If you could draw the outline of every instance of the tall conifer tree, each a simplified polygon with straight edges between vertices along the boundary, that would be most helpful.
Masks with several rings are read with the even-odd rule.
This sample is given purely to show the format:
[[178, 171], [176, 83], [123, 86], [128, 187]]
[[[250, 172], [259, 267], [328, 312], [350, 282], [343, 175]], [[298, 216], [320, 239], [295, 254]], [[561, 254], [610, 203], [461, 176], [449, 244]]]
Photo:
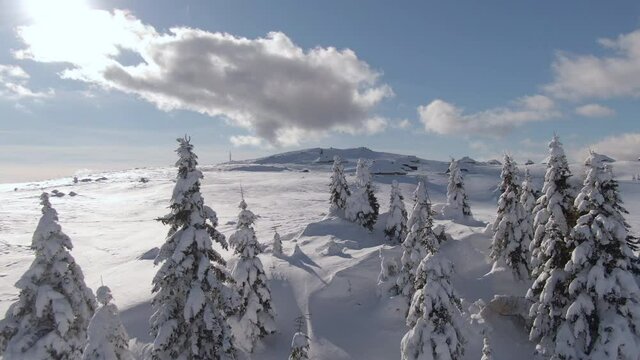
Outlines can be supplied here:
[[230, 293], [228, 285], [232, 280], [226, 268], [226, 262], [218, 252], [213, 249], [214, 241], [226, 250], [227, 244], [225, 237], [216, 228], [218, 224], [217, 214], [210, 207], [206, 206], [200, 192], [200, 181], [203, 177], [202, 173], [197, 167], [197, 158], [189, 139], [185, 137], [178, 140], [179, 145], [176, 151], [179, 158], [176, 164], [178, 172], [170, 206], [171, 212], [158, 220], [170, 226], [168, 234], [155, 260], [155, 264], [161, 266], [153, 279], [153, 292], [151, 326], [152, 334], [155, 338], [152, 353], [155, 360], [188, 359], [235, 359], [235, 351], [230, 327], [227, 321], [228, 314], [232, 306], [229, 301]]

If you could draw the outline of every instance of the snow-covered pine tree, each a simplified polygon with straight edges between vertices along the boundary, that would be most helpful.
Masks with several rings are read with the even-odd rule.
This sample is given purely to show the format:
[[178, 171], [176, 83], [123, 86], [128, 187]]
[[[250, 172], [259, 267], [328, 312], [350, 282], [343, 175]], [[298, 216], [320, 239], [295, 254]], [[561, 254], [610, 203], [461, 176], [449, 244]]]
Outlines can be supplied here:
[[569, 303], [565, 316], [567, 326], [560, 331], [557, 341], [556, 354], [563, 359], [606, 359], [635, 360], [640, 352], [640, 290], [631, 272], [633, 254], [627, 242], [628, 231], [622, 214], [616, 204], [611, 202], [615, 190], [608, 185], [613, 181], [611, 171], [607, 170], [593, 152], [587, 159], [588, 172], [581, 191], [575, 199], [575, 204], [579, 217], [569, 239], [569, 246], [574, 249], [565, 267], [568, 277]]
[[309, 353], [310, 347], [309, 340], [308, 336], [304, 333], [299, 331], [294, 334], [291, 345], [291, 349], [290, 353], [289, 360], [309, 360]]
[[99, 306], [91, 320], [88, 327], [88, 341], [83, 353], [82, 360], [134, 360], [133, 354], [129, 351], [129, 337], [120, 319], [117, 306], [110, 301], [113, 299], [110, 289], [106, 286], [100, 286], [96, 292], [96, 297], [101, 306]]
[[533, 302], [529, 313], [532, 323], [529, 336], [530, 340], [536, 343], [536, 354], [544, 358], [550, 358], [555, 352], [556, 339], [561, 326], [564, 322], [564, 315], [568, 302], [568, 286], [567, 275], [564, 268], [572, 254], [566, 242], [565, 237], [559, 226], [555, 221], [555, 216], [551, 215], [546, 223], [546, 227], [540, 247], [540, 252], [542, 264], [540, 268], [540, 273], [534, 281], [527, 293], [527, 298]]
[[522, 205], [524, 211], [529, 214], [532, 214], [536, 204], [536, 199], [535, 195], [536, 191], [533, 183], [529, 168], [526, 168], [524, 174], [524, 180], [521, 187], [521, 191], [520, 202]]
[[465, 340], [461, 332], [461, 303], [453, 288], [450, 278], [453, 273], [453, 264], [441, 254], [429, 254], [421, 262], [416, 273], [416, 282], [420, 287], [413, 296], [407, 319], [407, 324], [411, 329], [404, 336], [401, 342], [401, 360], [414, 360], [423, 359], [444, 360], [459, 359], [463, 356]]
[[518, 182], [518, 169], [510, 156], [505, 154], [502, 168], [500, 189], [502, 194], [498, 201], [498, 206], [497, 217], [493, 225], [494, 236], [492, 241], [490, 257], [494, 262], [494, 267], [504, 265], [511, 269], [516, 279], [525, 279], [529, 277], [529, 267], [528, 265], [529, 255], [528, 251], [529, 245], [525, 229], [523, 229], [523, 208], [519, 201], [520, 195], [520, 188]]
[[363, 159], [359, 159], [357, 163], [356, 172], [356, 185], [351, 194], [347, 199], [347, 203], [345, 212], [347, 219], [357, 223], [371, 231], [377, 220], [379, 212], [379, 205], [375, 196], [371, 176], [368, 165]]
[[443, 209], [443, 215], [448, 216], [452, 216], [456, 218], [470, 217], [472, 214], [468, 202], [468, 198], [465, 189], [462, 171], [460, 169], [458, 161], [452, 159], [449, 169], [449, 179], [447, 189], [447, 203]]
[[232, 270], [232, 275], [235, 282], [235, 286], [240, 298], [240, 306], [238, 315], [241, 329], [248, 349], [251, 353], [256, 342], [265, 336], [275, 332], [275, 315], [271, 300], [271, 293], [262, 263], [258, 256], [262, 251], [253, 227], [256, 217], [254, 213], [247, 209], [247, 205], [243, 197], [239, 206], [240, 210], [235, 232], [229, 238], [229, 243], [240, 257]]
[[334, 158], [330, 187], [330, 196], [331, 210], [333, 211], [345, 209], [347, 200], [351, 194], [344, 174], [344, 170], [341, 157], [337, 156], [337, 154]]
[[[535, 190], [529, 168], [525, 168], [524, 179], [521, 186], [519, 202], [521, 207], [520, 220], [522, 235], [522, 243], [526, 244], [526, 250], [530, 250], [530, 245], [533, 241], [534, 231], [533, 223], [534, 219], [534, 215], [533, 210], [536, 203], [536, 190]], [[529, 251], [525, 259], [528, 265], [531, 261]]]
[[397, 280], [398, 289], [399, 293], [406, 297], [407, 302], [411, 302], [412, 297], [416, 289], [415, 280], [416, 269], [422, 260], [427, 254], [436, 252], [438, 248], [438, 240], [433, 231], [433, 225], [431, 205], [424, 182], [420, 180], [414, 194], [414, 206], [407, 223], [410, 230], [402, 244], [403, 252], [401, 259], [401, 270]]
[[[622, 199], [620, 197], [618, 182], [614, 178], [614, 174], [610, 165], [605, 165], [604, 168], [608, 175], [604, 177], [605, 181], [602, 185], [605, 202], [616, 211], [613, 215], [617, 217], [619, 221], [623, 224], [627, 231], [627, 243], [632, 250], [640, 250], [640, 246], [639, 239], [632, 235], [630, 231], [630, 226], [624, 217], [629, 212], [624, 208]], [[638, 262], [638, 257], [634, 256], [632, 259], [635, 265], [633, 268], [634, 272], [638, 272], [640, 269]]]
[[379, 255], [381, 262], [381, 271], [378, 277], [378, 296], [393, 296], [398, 295], [398, 290], [396, 281], [400, 270], [400, 266], [397, 257], [391, 253], [389, 248], [383, 247], [379, 249]]
[[279, 234], [276, 229], [274, 235], [272, 251], [274, 255], [283, 255], [283, 253], [282, 242]]
[[483, 342], [482, 355], [481, 360], [493, 360], [493, 356], [492, 351], [489, 340], [487, 335], [485, 334], [483, 338]]
[[63, 232], [58, 222], [58, 214], [51, 205], [47, 192], [40, 196], [42, 207], [42, 214], [33, 236], [31, 248], [35, 253], [35, 258], [30, 267], [17, 282], [16, 286], [20, 291], [18, 299], [8, 308], [5, 319], [0, 322], [0, 353], [5, 360], [22, 359], [44, 360], [49, 359], [75, 360], [80, 358], [87, 339], [86, 329], [96, 307], [95, 297], [85, 283], [82, 271], [69, 252], [73, 246], [70, 238]]
[[162, 246], [155, 260], [160, 267], [152, 282], [154, 296], [152, 302], [153, 313], [150, 320], [152, 334], [155, 338], [152, 353], [155, 360], [184, 359], [235, 359], [235, 351], [232, 334], [227, 319], [231, 306], [229, 302], [230, 289], [228, 285], [232, 280], [226, 269], [226, 262], [212, 246], [215, 241], [223, 248], [228, 248], [225, 237], [216, 228], [218, 224], [217, 215], [210, 207], [206, 206], [200, 193], [200, 180], [203, 176], [197, 165], [197, 158], [189, 138], [178, 139], [179, 146], [176, 151], [179, 158], [176, 164], [178, 172], [170, 206], [171, 212], [158, 220], [170, 226], [166, 241]]
[[400, 244], [406, 236], [407, 232], [407, 212], [405, 207], [404, 200], [397, 181], [393, 180], [391, 187], [390, 202], [389, 212], [386, 223], [385, 230], [384, 230], [387, 241], [392, 244]]
[[542, 190], [542, 194], [538, 199], [533, 212], [535, 214], [533, 223], [534, 235], [533, 240], [530, 245], [530, 251], [531, 257], [530, 262], [532, 275], [535, 277], [540, 273], [541, 260], [539, 259], [541, 242], [545, 232], [546, 224], [552, 214], [554, 215], [556, 223], [564, 235], [568, 235], [570, 230], [575, 224], [576, 216], [573, 204], [574, 200], [575, 192], [568, 180], [572, 175], [561, 143], [558, 136], [555, 134], [549, 144], [549, 156], [547, 160], [547, 167]]

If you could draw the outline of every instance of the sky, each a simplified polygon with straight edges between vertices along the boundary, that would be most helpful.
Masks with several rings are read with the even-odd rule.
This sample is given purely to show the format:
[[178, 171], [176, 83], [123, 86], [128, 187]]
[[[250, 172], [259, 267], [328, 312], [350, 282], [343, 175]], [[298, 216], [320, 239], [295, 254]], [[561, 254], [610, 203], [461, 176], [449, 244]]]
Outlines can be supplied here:
[[189, 134], [202, 163], [219, 163], [231, 156], [237, 160], [310, 147], [369, 147], [375, 150], [401, 153], [442, 160], [468, 155], [481, 160], [500, 158], [506, 151], [520, 160], [543, 160], [549, 139], [556, 131], [572, 161], [580, 161], [590, 148], [620, 160], [636, 160], [640, 155], [640, 3], [636, 1], [403, 1], [397, 2], [344, 0], [314, 1], [22, 0], [0, 0], [0, 182], [33, 181], [91, 171], [172, 165], [176, 138]]

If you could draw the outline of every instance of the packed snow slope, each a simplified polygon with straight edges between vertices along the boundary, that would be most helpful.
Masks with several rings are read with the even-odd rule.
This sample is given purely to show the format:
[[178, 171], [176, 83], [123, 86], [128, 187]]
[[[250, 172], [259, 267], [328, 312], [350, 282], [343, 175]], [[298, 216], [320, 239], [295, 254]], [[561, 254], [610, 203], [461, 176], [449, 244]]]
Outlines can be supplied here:
[[[376, 285], [380, 264], [378, 252], [384, 242], [383, 233], [391, 181], [398, 180], [408, 209], [412, 206], [411, 196], [418, 178], [427, 175], [429, 195], [435, 204], [446, 200], [447, 163], [419, 160], [416, 170], [404, 175], [373, 176], [382, 215], [371, 234], [354, 224], [327, 215], [329, 166], [311, 166], [320, 155], [318, 148], [304, 152], [288, 153], [244, 163], [261, 165], [231, 172], [229, 166], [205, 166], [202, 193], [206, 203], [216, 211], [220, 220], [219, 229], [228, 236], [233, 232], [242, 185], [249, 209], [258, 215], [257, 236], [269, 249], [261, 256], [272, 290], [278, 333], [267, 337], [247, 359], [286, 359], [295, 329], [294, 318], [306, 316], [306, 332], [310, 336], [312, 359], [400, 359], [400, 340], [407, 330], [398, 302], [376, 296]], [[70, 177], [34, 183], [0, 185], [0, 311], [4, 313], [18, 295], [13, 285], [34, 259], [28, 245], [40, 215], [39, 194], [56, 190], [66, 195], [50, 199], [58, 211], [62, 228], [72, 239], [74, 246], [72, 253], [84, 272], [88, 285], [95, 290], [103, 283], [111, 288], [129, 335], [137, 341], [136, 351], [152, 340], [149, 335], [151, 280], [157, 269], [153, 264], [153, 249], [163, 243], [168, 228], [153, 219], [166, 213], [176, 174], [175, 167], [139, 169], [86, 175], [75, 185]], [[472, 211], [479, 222], [474, 226], [440, 218], [435, 224], [443, 224], [453, 239], [443, 244], [441, 251], [454, 263], [456, 271], [453, 283], [463, 300], [465, 311], [466, 359], [479, 359], [482, 342], [479, 331], [485, 326], [489, 329], [495, 360], [529, 359], [533, 349], [519, 318], [484, 312], [484, 320], [474, 316], [478, 308], [472, 304], [481, 298], [487, 304], [497, 293], [522, 295], [528, 283], [515, 283], [505, 274], [493, 273], [487, 257], [490, 239], [484, 232], [483, 224], [494, 220], [500, 165], [468, 164], [464, 175]], [[627, 218], [636, 234], [640, 231], [640, 183], [631, 181], [632, 174], [640, 172], [636, 162], [617, 162], [612, 165], [620, 182], [623, 199], [630, 213]], [[378, 153], [361, 147], [337, 154], [352, 161], [369, 152], [369, 159], [398, 160], [407, 156]], [[283, 240], [284, 256], [274, 257], [270, 251], [275, 226]], [[545, 164], [530, 165], [536, 187], [541, 187]], [[579, 184], [584, 172], [580, 163], [572, 166], [575, 184]], [[235, 258], [230, 252], [222, 251], [232, 268]], [[262, 166], [278, 167], [278, 171], [266, 171]], [[350, 173], [346, 178], [351, 182], [355, 179]]]

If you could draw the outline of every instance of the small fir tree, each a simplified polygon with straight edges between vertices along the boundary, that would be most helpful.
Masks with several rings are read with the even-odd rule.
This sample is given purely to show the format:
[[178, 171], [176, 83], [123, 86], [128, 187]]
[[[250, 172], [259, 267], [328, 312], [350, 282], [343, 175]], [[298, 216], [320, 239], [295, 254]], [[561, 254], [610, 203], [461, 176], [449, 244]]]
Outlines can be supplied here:
[[493, 360], [493, 356], [492, 351], [489, 340], [487, 335], [485, 334], [483, 338], [483, 342], [482, 355], [481, 360]]
[[406, 236], [407, 232], [407, 212], [404, 204], [404, 200], [397, 181], [393, 180], [391, 187], [390, 202], [389, 212], [386, 223], [385, 230], [384, 230], [387, 241], [392, 244], [400, 244]]
[[529, 335], [530, 340], [536, 343], [536, 354], [544, 358], [550, 358], [555, 352], [555, 347], [559, 330], [564, 321], [563, 317], [568, 303], [568, 288], [567, 273], [563, 270], [571, 255], [563, 233], [559, 225], [555, 222], [555, 218], [552, 214], [546, 224], [545, 234], [541, 243], [542, 266], [539, 274], [527, 292], [527, 297], [532, 303], [529, 314], [532, 324]]
[[291, 345], [291, 349], [290, 353], [289, 360], [309, 360], [309, 352], [310, 348], [309, 339], [305, 333], [301, 332], [296, 332], [293, 337]]
[[450, 279], [453, 273], [453, 264], [441, 254], [429, 254], [422, 261], [417, 269], [416, 282], [420, 287], [413, 296], [407, 319], [407, 324], [411, 329], [404, 336], [401, 342], [401, 359], [406, 360], [430, 359], [439, 360], [460, 359], [464, 353], [464, 346], [465, 340], [461, 332], [461, 303], [453, 288]]
[[179, 146], [176, 151], [179, 157], [177, 162], [178, 172], [170, 206], [171, 212], [158, 220], [170, 226], [166, 241], [162, 246], [155, 260], [155, 265], [161, 265], [152, 282], [154, 296], [152, 302], [151, 331], [155, 339], [153, 344], [152, 357], [157, 360], [182, 359], [235, 359], [235, 352], [231, 330], [227, 320], [231, 307], [229, 297], [230, 291], [228, 285], [232, 280], [226, 269], [226, 262], [218, 252], [213, 249], [213, 242], [218, 243], [224, 250], [228, 247], [225, 237], [216, 228], [218, 224], [216, 213], [210, 207], [206, 206], [200, 193], [200, 181], [203, 176], [197, 165], [197, 158], [189, 139], [178, 139]]
[[16, 286], [20, 291], [18, 299], [8, 308], [5, 319], [0, 322], [0, 353], [5, 360], [22, 359], [32, 359], [36, 360], [53, 359], [74, 360], [80, 358], [86, 342], [86, 329], [96, 307], [95, 297], [85, 283], [82, 271], [69, 252], [73, 246], [70, 238], [63, 232], [58, 222], [58, 214], [51, 205], [47, 192], [40, 196], [42, 207], [42, 214], [32, 239], [31, 249], [35, 252], [35, 258], [30, 267], [17, 282]]
[[379, 255], [381, 262], [381, 271], [378, 277], [378, 296], [393, 296], [398, 295], [397, 278], [400, 270], [400, 266], [397, 258], [392, 253], [389, 248], [384, 247], [379, 249]]
[[262, 251], [253, 227], [256, 217], [254, 213], [247, 209], [247, 205], [243, 197], [239, 206], [240, 210], [236, 227], [236, 232], [229, 237], [229, 243], [240, 257], [233, 269], [232, 274], [240, 299], [239, 318], [242, 331], [245, 338], [248, 342], [248, 348], [252, 352], [256, 341], [275, 332], [275, 315], [271, 300], [271, 293], [262, 263], [258, 256]]
[[595, 153], [591, 153], [586, 163], [588, 171], [582, 190], [575, 200], [576, 209], [580, 216], [571, 232], [569, 245], [573, 250], [565, 268], [568, 275], [568, 306], [565, 316], [566, 322], [561, 329], [557, 340], [556, 355], [563, 359], [606, 359], [635, 360], [640, 352], [640, 291], [631, 271], [633, 254], [627, 242], [628, 230], [616, 199], [617, 193], [611, 171], [606, 169]]
[[347, 199], [351, 194], [344, 174], [344, 170], [342, 160], [339, 156], [334, 156], [334, 161], [332, 169], [332, 173], [330, 187], [330, 196], [331, 210], [335, 211], [338, 210], [345, 210]]
[[520, 189], [518, 182], [517, 168], [510, 155], [505, 155], [502, 169], [500, 189], [502, 193], [499, 199], [497, 217], [493, 225], [494, 236], [492, 241], [490, 257], [494, 262], [494, 267], [502, 265], [506, 265], [513, 273], [515, 278], [520, 279], [525, 279], [529, 277], [528, 254], [529, 245], [526, 235], [526, 229], [523, 228], [523, 209], [519, 201], [520, 195]]
[[363, 159], [359, 159], [356, 168], [356, 186], [352, 193], [348, 198], [345, 212], [347, 219], [357, 223], [371, 231], [377, 220], [379, 212], [379, 205], [375, 196], [371, 177], [368, 166]]
[[438, 240], [433, 231], [433, 225], [431, 205], [424, 182], [420, 181], [414, 193], [414, 199], [415, 203], [407, 224], [410, 228], [410, 231], [402, 244], [403, 252], [401, 259], [401, 270], [397, 280], [398, 289], [399, 293], [406, 297], [407, 301], [410, 302], [416, 289], [415, 280], [416, 269], [422, 260], [427, 254], [436, 252], [438, 248]]
[[457, 218], [468, 217], [472, 216], [467, 196], [464, 185], [463, 175], [459, 165], [458, 161], [452, 159], [449, 169], [449, 179], [447, 189], [447, 203], [443, 210], [443, 215], [453, 216]]
[[274, 233], [273, 246], [272, 250], [274, 255], [283, 255], [283, 251], [282, 242], [279, 234], [276, 229]]
[[530, 245], [530, 250], [531, 258], [530, 260], [532, 276], [536, 277], [540, 273], [542, 264], [540, 258], [540, 248], [542, 240], [545, 235], [546, 224], [553, 213], [556, 224], [565, 236], [569, 234], [569, 230], [575, 225], [576, 215], [573, 205], [575, 192], [570, 183], [569, 180], [572, 175], [561, 143], [557, 135], [554, 136], [549, 144], [549, 155], [547, 163], [547, 169], [542, 190], [542, 195], [539, 197], [533, 210], [534, 217], [533, 224], [533, 229], [534, 233], [533, 240]]
[[110, 290], [107, 286], [102, 286], [97, 289], [96, 294], [97, 299], [100, 304], [89, 324], [88, 329], [88, 341], [83, 354], [83, 360], [133, 360], [134, 358], [128, 347], [129, 339], [128, 335], [120, 319], [117, 306], [111, 302], [113, 298]]

